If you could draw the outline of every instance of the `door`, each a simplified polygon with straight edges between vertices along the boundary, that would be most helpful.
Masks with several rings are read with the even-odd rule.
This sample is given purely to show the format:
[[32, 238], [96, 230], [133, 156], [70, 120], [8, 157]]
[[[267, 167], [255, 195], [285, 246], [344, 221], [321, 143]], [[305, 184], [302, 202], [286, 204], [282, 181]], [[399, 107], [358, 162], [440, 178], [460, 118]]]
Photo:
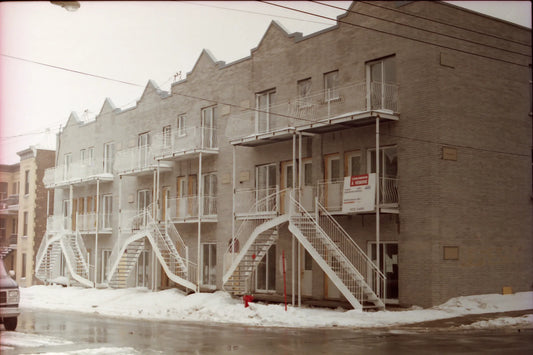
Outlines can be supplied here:
[[151, 190], [145, 189], [147, 190], [139, 190], [138, 192], [137, 207], [138, 214], [143, 213], [143, 217], [141, 221], [142, 225], [146, 225], [147, 219], [146, 220], [146, 215], [147, 213], [151, 213], [151, 211], [149, 211], [149, 206], [151, 205], [152, 201], [152, 194]]
[[187, 214], [187, 181], [185, 176], [181, 176], [177, 178], [176, 213], [176, 217], [181, 218], [185, 217]]
[[276, 208], [276, 198], [275, 194], [276, 190], [276, 182], [277, 178], [276, 173], [276, 164], [265, 164], [267, 165], [256, 166], [256, 192], [257, 212], [274, 212]]
[[276, 244], [270, 246], [269, 250], [259, 263], [256, 270], [256, 290], [265, 292], [272, 291], [276, 290]]
[[203, 215], [208, 216], [212, 216], [217, 214], [216, 207], [216, 186], [217, 182], [216, 175], [217, 174], [210, 173], [203, 175]]
[[[380, 258], [379, 265], [379, 269], [383, 272], [386, 277], [386, 282], [385, 286], [386, 290], [385, 297], [388, 302], [398, 302], [398, 279], [399, 274], [398, 261], [398, 242], [380, 242], [379, 254]], [[376, 249], [376, 242], [370, 242], [368, 246], [368, 253], [372, 261], [375, 263], [377, 262]], [[375, 275], [369, 273], [367, 276], [368, 283], [369, 280], [375, 286]]]
[[212, 106], [204, 109], [202, 109], [202, 148], [215, 148], [215, 133], [216, 135], [215, 128], [216, 128], [215, 123], [215, 117], [216, 107]]
[[70, 201], [68, 200], [63, 200], [63, 225], [62, 227], [67, 230], [71, 229], [70, 228], [70, 223], [68, 223], [71, 221], [70, 212]]
[[206, 243], [202, 245], [201, 254], [202, 262], [202, 278], [201, 278], [203, 286], [216, 287], [216, 243]]
[[258, 94], [256, 94], [256, 110], [255, 133], [263, 133], [268, 132], [276, 128], [276, 123], [275, 125], [274, 119], [271, 115], [271, 108], [274, 100], [275, 92], [274, 90], [270, 90], [270, 91]]
[[313, 259], [311, 255], [302, 247], [302, 254], [301, 259], [303, 263], [302, 268], [302, 295], [307, 296], [312, 296], [312, 271]]
[[104, 173], [111, 174], [113, 173], [114, 157], [114, 144], [115, 143], [111, 142], [109, 143], [105, 143], [104, 146], [104, 161], [103, 163]]
[[145, 250], [140, 253], [137, 263], [136, 282], [136, 287], [148, 287], [149, 264], [150, 260], [150, 252]]
[[[380, 180], [380, 204], [398, 204], [398, 189], [397, 184], [398, 164], [397, 149], [393, 145], [392, 147], [380, 147], [379, 162], [380, 170], [379, 174]], [[376, 149], [368, 150], [367, 163], [367, 168], [370, 173], [376, 173]]]
[[149, 159], [150, 158], [149, 151], [150, 147], [149, 132], [139, 134], [138, 139], [138, 164], [137, 168], [141, 169], [146, 167], [150, 164]]
[[103, 197], [102, 210], [102, 219], [101, 217], [102, 222], [101, 223], [102, 229], [111, 229], [111, 225], [112, 211], [113, 207], [112, 204], [113, 200], [112, 195], [104, 195]]
[[290, 195], [294, 188], [293, 167], [294, 165], [292, 160], [288, 161], [281, 162], [281, 182], [280, 191], [284, 191], [280, 195], [280, 204], [281, 202], [280, 211], [282, 213], [288, 213], [290, 204]]
[[76, 221], [77, 219], [78, 213], [77, 208], [78, 204], [78, 200], [74, 198], [72, 201], [72, 216], [71, 214], [72, 220], [71, 224], [72, 226], [72, 230], [75, 231], [77, 227]]
[[312, 165], [312, 158], [307, 158], [302, 160], [302, 175], [303, 173], [302, 180], [302, 199], [300, 202], [304, 208], [308, 211], [314, 211], [315, 204], [314, 200], [315, 196], [313, 184]]
[[342, 197], [343, 181], [341, 177], [340, 164], [340, 157], [338, 153], [325, 155], [325, 172], [324, 197], [323, 201], [325, 206], [328, 211], [340, 211], [342, 208]]
[[161, 219], [162, 221], [166, 221], [168, 211], [170, 211], [169, 208], [170, 188], [166, 186], [162, 188], [162, 200], [161, 215]]
[[198, 196], [197, 190], [198, 192], [198, 186], [197, 175], [189, 175], [188, 178], [187, 203], [187, 216], [198, 216]]

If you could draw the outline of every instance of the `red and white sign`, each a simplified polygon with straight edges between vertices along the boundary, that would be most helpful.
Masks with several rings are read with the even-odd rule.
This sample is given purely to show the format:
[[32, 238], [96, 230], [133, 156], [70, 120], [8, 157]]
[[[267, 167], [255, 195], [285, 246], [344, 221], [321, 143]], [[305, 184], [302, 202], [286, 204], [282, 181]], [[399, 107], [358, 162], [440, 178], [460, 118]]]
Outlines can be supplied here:
[[373, 211], [375, 208], [375, 199], [376, 173], [345, 177], [344, 184], [342, 209], [343, 213], [355, 213]]

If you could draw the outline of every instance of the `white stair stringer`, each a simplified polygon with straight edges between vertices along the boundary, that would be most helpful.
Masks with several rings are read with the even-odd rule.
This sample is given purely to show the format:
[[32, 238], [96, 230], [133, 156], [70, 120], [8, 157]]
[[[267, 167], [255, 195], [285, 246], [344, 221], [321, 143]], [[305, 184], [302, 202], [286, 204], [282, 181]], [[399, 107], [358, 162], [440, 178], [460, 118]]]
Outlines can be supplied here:
[[36, 278], [46, 283], [58, 277], [59, 273], [58, 261], [61, 254], [61, 250], [60, 239], [62, 238], [62, 234], [46, 234], [43, 238], [38, 252], [36, 258], [35, 274]]
[[191, 279], [195, 280], [196, 273], [195, 271], [196, 267], [187, 260], [185, 260], [180, 256], [168, 234], [165, 230], [161, 230], [159, 226], [150, 218], [150, 222], [147, 227], [148, 232], [147, 236], [157, 257], [169, 279], [176, 283], [193, 291], [197, 291], [197, 285], [189, 280]]
[[118, 253], [121, 257], [117, 257], [115, 262], [111, 266], [110, 270], [107, 276], [107, 280], [109, 287], [118, 288], [123, 288], [127, 287], [127, 280], [133, 268], [136, 264], [141, 253], [144, 249], [145, 245], [144, 239], [147, 234], [143, 231], [134, 234], [127, 239], [126, 240]]
[[88, 279], [88, 267], [84, 257], [81, 252], [80, 246], [79, 246], [76, 234], [70, 233], [65, 233], [60, 240], [61, 249], [65, 258], [66, 264], [72, 278], [80, 284], [87, 287], [94, 287], [94, 283]]
[[[383, 302], [365, 280], [364, 276], [360, 273], [350, 260], [339, 247], [320, 226], [318, 221], [309, 214], [291, 197], [293, 206], [289, 225], [289, 229], [293, 234], [309, 253], [339, 290], [346, 298], [355, 309], [363, 309], [362, 302], [372, 302], [377, 309], [384, 309], [385, 306]], [[364, 262], [369, 263], [369, 259]]]
[[235, 295], [242, 295], [246, 293], [246, 283], [259, 263], [266, 254], [271, 245], [273, 245], [278, 238], [278, 233], [276, 227], [284, 223], [289, 221], [289, 215], [285, 214], [266, 221], [255, 228], [239, 252], [232, 261], [228, 269], [223, 276], [223, 286], [225, 290]]

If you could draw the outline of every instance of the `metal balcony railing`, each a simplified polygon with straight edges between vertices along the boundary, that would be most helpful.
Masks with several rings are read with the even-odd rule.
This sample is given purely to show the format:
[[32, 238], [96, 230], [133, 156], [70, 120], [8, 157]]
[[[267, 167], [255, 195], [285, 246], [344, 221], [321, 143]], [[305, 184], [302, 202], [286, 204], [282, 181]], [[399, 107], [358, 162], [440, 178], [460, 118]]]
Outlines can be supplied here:
[[15, 195], [10, 195], [8, 198], [0, 200], [0, 213], [2, 213], [17, 212], [19, 207], [19, 195], [17, 194]]
[[231, 139], [243, 138], [251, 135], [268, 133], [287, 128], [303, 126], [345, 115], [379, 110], [391, 113], [398, 112], [398, 86], [394, 84], [389, 84], [377, 82], [369, 83], [356, 83], [326, 91], [320, 91], [308, 96], [285, 99], [280, 99], [275, 103], [267, 108], [261, 110], [253, 108], [231, 114], [226, 130], [226, 135]]
[[117, 152], [114, 165], [114, 169], [118, 174], [122, 174], [130, 172], [135, 172], [157, 168], [157, 163], [154, 157], [154, 148], [150, 145], [141, 146], [125, 149]]
[[210, 151], [218, 149], [217, 136], [217, 132], [215, 128], [201, 127], [190, 127], [183, 129], [176, 129], [168, 132], [164, 132], [154, 136], [152, 142], [153, 153], [156, 158], [162, 158], [182, 155], [190, 153], [194, 153], [200, 150], [206, 150]]
[[[95, 212], [89, 212], [91, 213], [76, 214], [76, 229], [82, 233], [95, 232], [96, 230], [96, 221], [97, 217]], [[101, 232], [110, 232], [112, 227], [111, 223], [112, 221], [112, 214], [108, 213], [100, 213], [98, 217], [98, 222], [99, 228], [97, 229]]]
[[[172, 198], [168, 199], [166, 213], [171, 220], [177, 220], [198, 219], [198, 204], [199, 200], [197, 194], [188, 196]], [[217, 200], [215, 196], [204, 196], [200, 198], [202, 204], [201, 213], [200, 211], [202, 217], [208, 219], [217, 217]]]
[[267, 214], [275, 214], [279, 213], [280, 203], [279, 185], [260, 189], [239, 189], [235, 191], [235, 204], [236, 202], [235, 212], [237, 216], [245, 216]]
[[[317, 182], [318, 199], [321, 205], [330, 213], [341, 213], [342, 209], [343, 197], [344, 179], [338, 179], [334, 180], [325, 180]], [[380, 206], [386, 206], [397, 207], [399, 203], [398, 184], [398, 178], [388, 178], [380, 177]]]
[[102, 160], [95, 160], [97, 161], [83, 162], [75, 162], [68, 165], [58, 165], [58, 166], [46, 169], [44, 174], [43, 181], [46, 187], [51, 187], [70, 184], [72, 183], [85, 181], [99, 177], [102, 178], [112, 179], [113, 177], [111, 167], [111, 162]]

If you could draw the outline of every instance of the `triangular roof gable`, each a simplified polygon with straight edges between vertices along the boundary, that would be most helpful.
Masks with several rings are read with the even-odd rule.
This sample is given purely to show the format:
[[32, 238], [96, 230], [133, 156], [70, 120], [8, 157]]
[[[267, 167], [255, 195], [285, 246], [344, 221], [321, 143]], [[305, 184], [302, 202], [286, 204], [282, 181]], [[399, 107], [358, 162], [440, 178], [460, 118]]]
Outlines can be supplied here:
[[97, 115], [96, 119], [98, 119], [98, 117], [104, 114], [112, 112], [116, 110], [116, 108], [111, 99], [110, 98], [106, 98], [99, 113]]
[[226, 63], [223, 61], [217, 61], [213, 54], [207, 49], [203, 49], [200, 55], [194, 65], [191, 71], [187, 73], [187, 77], [192, 75], [198, 70], [200, 71], [211, 70], [217, 67], [223, 66]]
[[297, 32], [291, 33], [279, 23], [273, 19], [270, 24], [259, 43], [255, 48], [250, 51], [254, 52], [258, 50], [263, 46], [267, 44], [271, 41], [274, 41], [281, 36], [283, 38], [289, 41], [290, 40], [294, 41], [302, 38], [302, 32]]
[[153, 80], [149, 80], [140, 98], [137, 102], [139, 103], [147, 98], [152, 97], [156, 97], [161, 98], [166, 97], [167, 93], [159, 88], [157, 84]]
[[81, 124], [82, 122], [79, 118], [77, 114], [73, 111], [70, 115], [65, 126], [66, 127], [77, 125]]

